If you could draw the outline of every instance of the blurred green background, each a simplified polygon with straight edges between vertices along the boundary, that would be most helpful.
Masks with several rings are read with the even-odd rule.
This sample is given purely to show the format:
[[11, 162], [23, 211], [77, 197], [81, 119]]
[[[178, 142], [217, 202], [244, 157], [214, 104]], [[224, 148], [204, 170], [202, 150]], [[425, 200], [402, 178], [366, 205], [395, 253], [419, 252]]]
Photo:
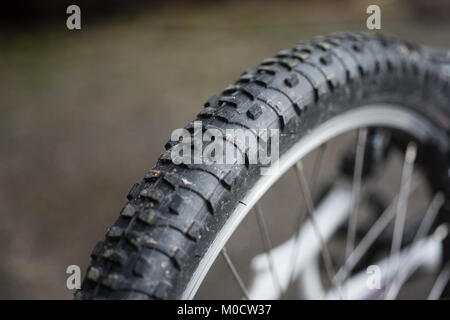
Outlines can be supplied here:
[[82, 29], [74, 32], [67, 29], [64, 2], [34, 1], [22, 6], [7, 4], [1, 15], [0, 48], [0, 298], [71, 298], [72, 292], [66, 288], [66, 267], [74, 263], [86, 269], [91, 249], [117, 217], [130, 187], [148, 169], [153, 166], [172, 130], [183, 126], [195, 117], [205, 100], [235, 80], [243, 70], [280, 50], [312, 37], [338, 31], [366, 30], [366, 9], [369, 4], [379, 4], [382, 15], [382, 32], [420, 43], [445, 48], [450, 48], [449, 1], [400, 1], [331, 0], [327, 1], [171, 1], [147, 2], [135, 1], [127, 5], [114, 1], [78, 1], [82, 14]]

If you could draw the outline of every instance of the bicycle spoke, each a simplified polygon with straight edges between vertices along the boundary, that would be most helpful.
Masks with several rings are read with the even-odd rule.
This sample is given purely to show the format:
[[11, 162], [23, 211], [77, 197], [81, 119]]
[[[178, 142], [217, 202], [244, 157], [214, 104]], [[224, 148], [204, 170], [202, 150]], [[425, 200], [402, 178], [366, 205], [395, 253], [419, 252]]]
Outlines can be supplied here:
[[[349, 255], [344, 264], [337, 272], [336, 277], [339, 283], [345, 280], [353, 269], [361, 259], [370, 247], [376, 240], [385, 229], [395, 216], [396, 211], [394, 209], [396, 204], [398, 200], [399, 195], [396, 195], [393, 199], [389, 205], [375, 222], [363, 238], [356, 247]], [[410, 194], [416, 191], [419, 185], [418, 182], [412, 186]]]
[[[402, 286], [415, 271], [419, 267], [417, 264], [411, 263], [411, 260], [414, 259], [413, 255], [409, 255], [409, 259], [407, 259], [400, 264], [396, 264], [396, 268], [393, 273], [393, 282], [390, 287], [385, 299], [391, 300], [396, 298]], [[447, 225], [443, 224], [436, 228], [436, 229], [430, 238], [433, 238], [441, 243], [448, 235], [448, 230]], [[406, 250], [402, 250], [408, 254], [410, 253], [412, 245]], [[421, 238], [417, 243], [424, 245]], [[439, 248], [439, 252], [443, 249]], [[424, 260], [422, 257], [422, 260], [426, 261], [426, 257]], [[429, 247], [427, 251], [431, 249]]]
[[[412, 245], [427, 235], [429, 232], [440, 209], [444, 203], [445, 198], [442, 193], [437, 193], [433, 198], [420, 224], [412, 242]], [[387, 298], [391, 299], [395, 299], [404, 283], [405, 283], [410, 275], [411, 271], [404, 268], [399, 268], [396, 274], [396, 278], [388, 292]]]
[[[414, 142], [410, 142], [407, 147], [405, 153], [399, 195], [396, 211], [396, 215], [394, 223], [394, 228], [391, 246], [390, 261], [391, 267], [397, 270], [398, 268], [398, 254], [401, 248], [403, 236], [406, 217], [408, 201], [412, 176], [414, 168], [414, 164], [417, 153], [417, 147]], [[395, 284], [395, 279], [388, 291], [388, 296], [390, 295], [389, 292]]]
[[306, 207], [308, 215], [315, 233], [319, 240], [321, 244], [322, 249], [321, 251], [325, 266], [326, 271], [330, 281], [334, 283], [334, 278], [335, 272], [328, 247], [324, 239], [316, 222], [314, 214], [314, 206], [309, 187], [306, 179], [301, 161], [300, 161], [295, 164], [296, 174], [300, 184], [302, 191], [302, 195], [305, 202]]
[[445, 201], [444, 195], [439, 191], [433, 198], [421, 222], [413, 240], [413, 242], [418, 240], [424, 237], [428, 233], [431, 228], [436, 217], [439, 212]]
[[358, 130], [358, 136], [355, 159], [355, 164], [353, 176], [352, 187], [352, 207], [348, 222], [348, 229], [346, 243], [345, 258], [348, 258], [349, 254], [353, 251], [354, 247], [356, 231], [357, 221], [357, 215], [359, 207], [359, 201], [361, 189], [362, 172], [363, 168], [364, 161], [365, 149], [367, 138], [367, 128], [363, 128]]
[[272, 254], [272, 246], [262, 210], [259, 201], [255, 205], [254, 209], [258, 223], [258, 225], [265, 253], [267, 257], [271, 274], [275, 285], [276, 285], [280, 293], [280, 297], [283, 293], [283, 290], [281, 286], [280, 281], [275, 269], [275, 266]]
[[391, 249], [391, 258], [400, 250], [403, 236], [405, 220], [406, 216], [408, 199], [408, 195], [410, 190], [411, 179], [414, 167], [414, 163], [416, 156], [417, 148], [415, 144], [411, 142], [408, 145], [405, 155], [404, 163], [402, 172], [401, 183], [398, 202], [397, 201], [396, 218], [394, 224], [394, 229], [392, 242]]
[[450, 265], [448, 262], [446, 265], [439, 274], [431, 290], [427, 299], [430, 300], [438, 300], [441, 296], [450, 279]]
[[[414, 243], [404, 247], [399, 253], [399, 261], [398, 268], [407, 270], [408, 278], [416, 270], [422, 267], [429, 270], [438, 264], [442, 255], [442, 242], [448, 234], [448, 228], [444, 225], [440, 225], [432, 234]], [[382, 297], [383, 287], [375, 288], [368, 288], [367, 283], [368, 278], [366, 270], [362, 269], [358, 273], [354, 274], [342, 284], [342, 290], [349, 293], [350, 299], [373, 299]], [[393, 279], [398, 270], [393, 270], [390, 266], [390, 259], [388, 255], [386, 258], [372, 262], [374, 266], [379, 268], [380, 275], [389, 280]], [[327, 294], [326, 298], [332, 298], [336, 295], [334, 290], [330, 290]]]
[[233, 276], [242, 292], [242, 293], [247, 300], [250, 300], [247, 289], [239, 274], [227, 252], [226, 247], [223, 247], [221, 253], [229, 268]]
[[[298, 243], [300, 238], [301, 226], [304, 222], [306, 215], [303, 209], [298, 216], [298, 223], [297, 223], [295, 240], [293, 243], [291, 259], [290, 263], [291, 267], [289, 268], [290, 272], [289, 279], [283, 295], [285, 294], [294, 280], [294, 271], [296, 267], [296, 263], [298, 255]], [[313, 174], [311, 180], [311, 185], [312, 195], [317, 194], [317, 190], [319, 178], [324, 156], [328, 145], [326, 142], [319, 147], [318, 154], [316, 158], [314, 163]]]
[[313, 169], [313, 174], [311, 179], [311, 195], [313, 196], [317, 194], [318, 183], [320, 175], [320, 172], [322, 165], [324, 157], [328, 144], [324, 143], [319, 148], [317, 157], [316, 157]]

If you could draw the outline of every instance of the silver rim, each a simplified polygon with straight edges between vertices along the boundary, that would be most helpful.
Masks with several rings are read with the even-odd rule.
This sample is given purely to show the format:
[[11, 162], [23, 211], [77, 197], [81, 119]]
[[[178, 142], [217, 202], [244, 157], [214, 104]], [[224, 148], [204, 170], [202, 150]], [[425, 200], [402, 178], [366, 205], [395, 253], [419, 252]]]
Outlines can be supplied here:
[[[311, 131], [281, 156], [278, 163], [274, 165], [269, 174], [262, 176], [246, 196], [238, 205], [219, 232], [203, 257], [181, 296], [181, 299], [193, 299], [211, 266], [235, 230], [247, 214], [264, 194], [285, 172], [296, 164], [306, 155], [324, 143], [346, 132], [360, 128], [373, 127], [384, 127], [398, 129], [406, 132], [421, 142], [432, 140], [438, 141], [442, 148], [447, 148], [448, 141], [444, 134], [427, 120], [416, 113], [400, 106], [383, 104], [384, 105], [369, 105], [348, 111], [327, 121]], [[226, 250], [223, 252], [226, 258]]]

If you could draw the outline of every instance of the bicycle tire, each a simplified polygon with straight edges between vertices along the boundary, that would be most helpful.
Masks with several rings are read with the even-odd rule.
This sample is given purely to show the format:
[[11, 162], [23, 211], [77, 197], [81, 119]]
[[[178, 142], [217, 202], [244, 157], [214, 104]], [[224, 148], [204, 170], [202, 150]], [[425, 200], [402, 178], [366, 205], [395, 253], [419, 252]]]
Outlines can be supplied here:
[[[450, 100], [449, 79], [449, 57], [424, 47], [376, 34], [340, 33], [317, 38], [289, 49], [278, 52], [275, 57], [264, 60], [259, 67], [247, 69], [238, 80], [219, 95], [208, 100], [196, 119], [203, 121], [203, 126], [216, 128], [222, 131], [230, 128], [249, 129], [267, 128], [280, 129], [280, 155], [286, 152], [311, 129], [345, 111], [372, 103], [397, 103], [424, 116], [446, 134], [450, 129], [448, 104]], [[92, 259], [81, 288], [74, 295], [80, 299], [179, 299], [188, 282], [208, 248], [234, 208], [260, 177], [256, 166], [242, 165], [176, 165], [171, 161], [170, 152], [173, 143], [169, 142], [153, 169], [148, 172], [141, 181], [133, 185], [127, 196], [128, 200], [114, 225], [108, 230], [105, 240], [97, 243], [91, 255]], [[437, 172], [434, 179], [439, 183], [442, 172]], [[186, 128], [192, 131], [192, 121]], [[448, 150], [438, 150], [444, 155]]]

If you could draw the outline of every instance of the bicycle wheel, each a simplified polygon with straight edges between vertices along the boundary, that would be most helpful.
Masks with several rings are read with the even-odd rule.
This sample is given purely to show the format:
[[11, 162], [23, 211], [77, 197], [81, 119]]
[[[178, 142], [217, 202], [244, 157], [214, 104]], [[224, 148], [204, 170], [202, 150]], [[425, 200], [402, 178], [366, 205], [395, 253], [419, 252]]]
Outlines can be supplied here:
[[[389, 298], [396, 297], [402, 285], [417, 268], [427, 264], [419, 258], [424, 252], [434, 252], [425, 260], [441, 261], [437, 270], [442, 280], [435, 282], [433, 298], [444, 293], [448, 255], [445, 223], [448, 216], [448, 154], [450, 59], [446, 54], [399, 40], [376, 35], [353, 33], [342, 33], [314, 39], [278, 53], [274, 58], [266, 59], [258, 67], [247, 70], [236, 83], [208, 101], [196, 120], [201, 122], [200, 133], [211, 128], [223, 133], [224, 142], [245, 160], [226, 164], [208, 163], [174, 163], [171, 151], [179, 144], [170, 140], [154, 168], [132, 187], [118, 219], [108, 231], [105, 240], [98, 243], [91, 254], [92, 260], [81, 289], [75, 297], [85, 299], [192, 299], [213, 263], [221, 251], [244, 297], [252, 298], [280, 298], [303, 272], [315, 270], [307, 266], [315, 265], [325, 273], [329, 283], [321, 295], [330, 298], [370, 298], [357, 280], [363, 258], [377, 256], [379, 252], [388, 251], [379, 264], [387, 276], [378, 293]], [[294, 168], [300, 185], [305, 216], [284, 248], [295, 248], [289, 253], [271, 245], [268, 226], [257, 202], [290, 168]], [[356, 144], [339, 161], [341, 175], [347, 183], [329, 184], [319, 200], [314, 187], [309, 186], [302, 160], [309, 153], [330, 143], [334, 138], [353, 131], [357, 132]], [[254, 278], [250, 289], [223, 247], [252, 207], [256, 212], [266, 253], [254, 258], [265, 276]], [[374, 216], [372, 227], [362, 231], [357, 216], [366, 198], [366, 181], [375, 180], [390, 150], [398, 150], [403, 156], [400, 188], [389, 206], [384, 205]], [[279, 160], [262, 176], [260, 164], [249, 163], [249, 147], [240, 145], [225, 134], [228, 129], [279, 130]], [[412, 178], [414, 167], [420, 167], [431, 192], [432, 203], [410, 238], [406, 234], [408, 220], [406, 216], [409, 195], [415, 188]], [[328, 248], [333, 235], [344, 228], [344, 260], [340, 269], [336, 268], [332, 250]], [[372, 246], [390, 223], [392, 232], [380, 250]], [[193, 136], [197, 134], [192, 121], [185, 129]], [[413, 265], [405, 272], [400, 272], [399, 265]], [[334, 214], [323, 213], [327, 205], [333, 208]], [[369, 201], [373, 208], [377, 201]]]

